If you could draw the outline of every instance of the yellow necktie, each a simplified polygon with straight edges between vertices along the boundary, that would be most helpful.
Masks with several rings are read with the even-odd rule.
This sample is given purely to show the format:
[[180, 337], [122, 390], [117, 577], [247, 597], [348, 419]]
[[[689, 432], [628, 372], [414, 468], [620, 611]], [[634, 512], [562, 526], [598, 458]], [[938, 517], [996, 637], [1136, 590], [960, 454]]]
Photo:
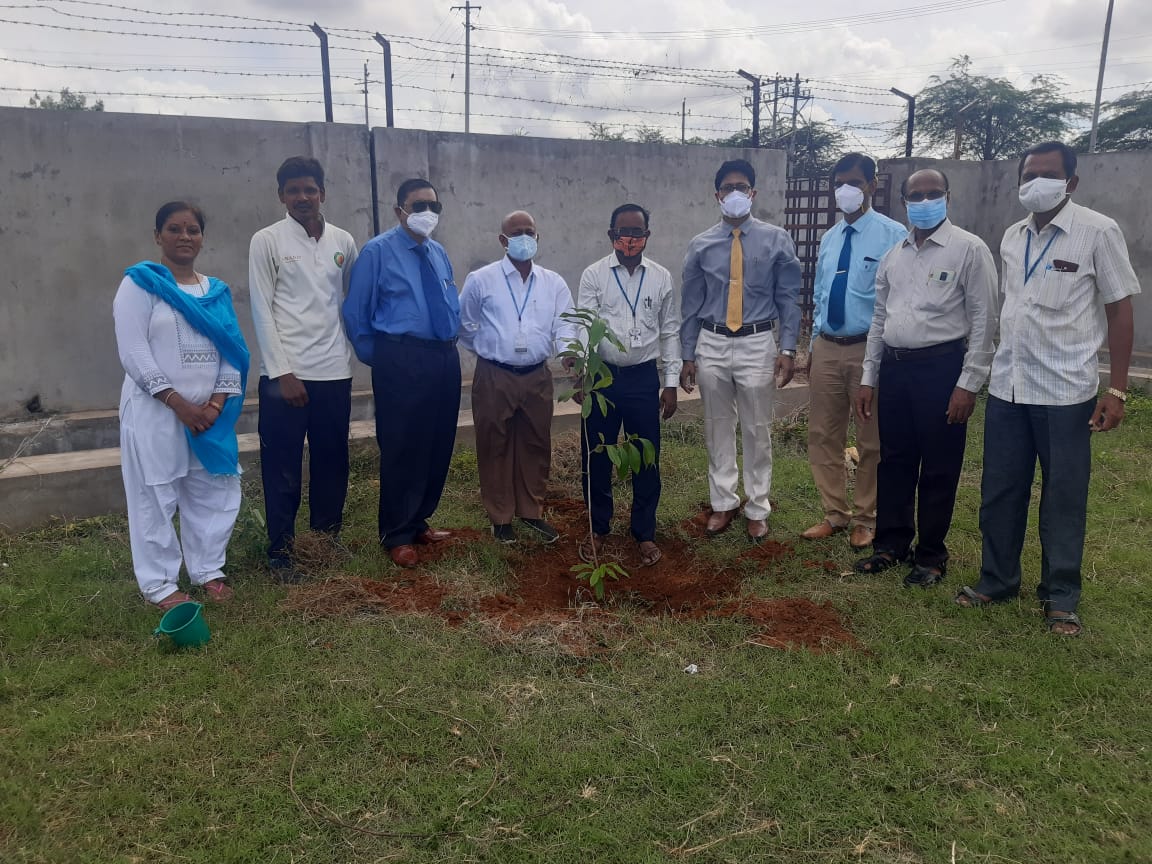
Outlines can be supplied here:
[[742, 246], [740, 238], [740, 229], [733, 229], [730, 263], [730, 275], [726, 319], [726, 325], [730, 331], [738, 331], [743, 325], [743, 263]]

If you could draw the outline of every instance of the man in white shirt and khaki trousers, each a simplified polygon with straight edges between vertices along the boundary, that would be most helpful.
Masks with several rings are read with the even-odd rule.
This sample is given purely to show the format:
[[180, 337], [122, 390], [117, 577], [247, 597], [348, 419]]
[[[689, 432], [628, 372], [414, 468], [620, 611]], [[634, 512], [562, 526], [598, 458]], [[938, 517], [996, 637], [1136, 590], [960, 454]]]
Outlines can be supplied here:
[[461, 316], [460, 343], [478, 356], [472, 387], [472, 404], [481, 499], [490, 520], [494, 537], [500, 542], [515, 543], [514, 517], [546, 544], [557, 541], [559, 532], [542, 519], [542, 507], [550, 472], [553, 381], [547, 362], [573, 338], [574, 330], [561, 316], [572, 308], [572, 294], [560, 274], [533, 264], [539, 241], [533, 216], [518, 210], [504, 218], [499, 238], [507, 253], [504, 258], [468, 274], [460, 298]]
[[[592, 535], [579, 547], [582, 559], [592, 561], [593, 547], [598, 554], [610, 532], [613, 513], [612, 465], [606, 453], [592, 453], [589, 473], [589, 441], [615, 443], [621, 430], [652, 442], [659, 459], [661, 418], [667, 420], [676, 412], [680, 369], [680, 300], [669, 271], [643, 254], [650, 232], [648, 211], [636, 204], [624, 204], [613, 210], [608, 233], [614, 252], [585, 269], [579, 286], [577, 307], [596, 311], [624, 346], [623, 352], [605, 340], [598, 348], [614, 379], [601, 393], [610, 402], [606, 417], [595, 407], [587, 420], [587, 436], [582, 426], [581, 455], [584, 494], [591, 513]], [[659, 462], [632, 474], [631, 532], [645, 566], [656, 564], [663, 555], [655, 542], [656, 516], [661, 490]]]
[[282, 582], [298, 579], [291, 565], [291, 549], [301, 497], [303, 448], [306, 437], [309, 448], [309, 501], [310, 529], [335, 535], [341, 530], [349, 473], [348, 443], [351, 401], [351, 350], [345, 334], [340, 308], [358, 248], [349, 233], [327, 222], [319, 211], [325, 198], [323, 168], [316, 159], [292, 156], [277, 171], [278, 197], [288, 212], [283, 220], [258, 231], [251, 240], [249, 262], [250, 300], [261, 361], [259, 389], [259, 432], [270, 567]]
[[[1037, 596], [1045, 610], [1047, 629], [1062, 636], [1078, 636], [1083, 626], [1076, 612], [1081, 593], [1081, 571], [1091, 464], [1091, 432], [1112, 430], [1122, 422], [1133, 337], [1132, 296], [1141, 292], [1121, 230], [1114, 220], [1070, 201], [1078, 185], [1076, 152], [1061, 142], [1046, 142], [1027, 149], [1019, 164], [1019, 200], [1033, 214], [1007, 229], [1000, 248], [1003, 265], [1000, 341], [993, 360], [985, 420], [985, 441], [980, 518], [983, 546], [980, 580], [974, 588], [964, 587], [955, 599], [960, 606], [972, 607], [1010, 600], [1019, 594], [1022, 578], [1021, 559], [1036, 463], [1040, 463], [1043, 478], [1039, 511], [1039, 532], [1043, 552]], [[1100, 398], [1097, 353], [1106, 337], [1109, 354], [1110, 387]]]

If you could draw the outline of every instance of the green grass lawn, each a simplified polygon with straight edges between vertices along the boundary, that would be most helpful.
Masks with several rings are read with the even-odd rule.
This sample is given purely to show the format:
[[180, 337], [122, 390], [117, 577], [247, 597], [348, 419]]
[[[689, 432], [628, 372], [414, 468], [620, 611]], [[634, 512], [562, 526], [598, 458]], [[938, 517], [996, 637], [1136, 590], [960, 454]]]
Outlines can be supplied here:
[[[168, 651], [150, 636], [159, 616], [136, 595], [123, 519], [92, 520], [0, 541], [0, 862], [67, 862], [510, 862], [1015, 862], [1152, 862], [1152, 646], [1149, 523], [1152, 482], [1152, 401], [1134, 397], [1123, 429], [1097, 438], [1085, 571], [1083, 639], [1047, 635], [1032, 596], [1040, 560], [1033, 511], [1021, 601], [988, 610], [960, 610], [950, 597], [977, 572], [981, 416], [975, 419], [952, 535], [949, 580], [934, 590], [903, 590], [897, 577], [839, 576], [804, 564], [829, 558], [848, 571], [853, 557], [842, 536], [797, 550], [770, 572], [748, 572], [746, 589], [764, 597], [801, 596], [834, 604], [865, 648], [816, 655], [748, 644], [755, 627], [738, 619], [672, 620], [623, 609], [614, 637], [594, 656], [574, 656], [543, 640], [507, 641], [478, 619], [453, 629], [438, 618], [409, 616], [314, 618], [283, 607], [287, 589], [271, 585], [262, 570], [259, 498], [247, 497], [230, 556], [236, 603], [206, 609], [214, 640], [201, 652]], [[820, 517], [798, 423], [778, 434], [772, 539], [789, 541]], [[662, 526], [669, 532], [707, 496], [700, 426], [674, 420], [666, 438]], [[399, 575], [374, 546], [375, 491], [370, 453], [357, 456], [345, 541], [356, 553], [343, 569], [388, 581]], [[500, 591], [508, 571], [501, 551], [483, 542], [436, 565], [458, 593]], [[437, 525], [483, 527], [472, 452], [458, 452]], [[747, 545], [736, 532], [698, 545], [717, 564], [733, 560]]]

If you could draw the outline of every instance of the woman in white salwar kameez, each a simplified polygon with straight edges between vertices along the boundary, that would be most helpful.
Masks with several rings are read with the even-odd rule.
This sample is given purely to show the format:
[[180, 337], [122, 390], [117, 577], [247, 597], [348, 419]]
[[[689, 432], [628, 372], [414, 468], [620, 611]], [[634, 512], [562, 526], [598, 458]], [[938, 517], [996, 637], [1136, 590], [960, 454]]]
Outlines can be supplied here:
[[[157, 212], [155, 239], [160, 248], [162, 268], [148, 261], [129, 268], [112, 304], [119, 355], [126, 373], [120, 402], [121, 462], [127, 501], [131, 550], [136, 578], [145, 600], [165, 610], [191, 598], [177, 587], [182, 562], [193, 586], [202, 588], [208, 600], [221, 603], [233, 595], [223, 572], [227, 546], [240, 508], [241, 492], [235, 429], [249, 362], [226, 285], [197, 273], [193, 265], [203, 243], [204, 216], [199, 209], [184, 202], [170, 202]], [[179, 537], [172, 521], [179, 513]]]

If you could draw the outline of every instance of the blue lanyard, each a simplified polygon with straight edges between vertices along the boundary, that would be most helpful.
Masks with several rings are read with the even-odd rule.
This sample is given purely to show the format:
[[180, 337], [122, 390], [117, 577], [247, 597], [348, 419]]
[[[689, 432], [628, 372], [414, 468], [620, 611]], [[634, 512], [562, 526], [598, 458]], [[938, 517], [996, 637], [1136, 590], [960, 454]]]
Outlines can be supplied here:
[[518, 304], [507, 272], [504, 273], [506, 284], [515, 309], [517, 313], [518, 321], [522, 323], [522, 315], [527, 306], [531, 294], [535, 276], [535, 269], [531, 273], [527, 283], [527, 291], [523, 303]]
[[634, 324], [635, 326], [637, 315], [637, 311], [643, 287], [644, 280], [646, 275], [646, 268], [642, 269], [640, 281], [636, 294], [635, 300], [631, 300], [628, 296], [622, 283], [619, 276], [617, 267], [612, 267], [611, 269], [621, 292], [632, 313]]
[[1031, 245], [1031, 232], [1026, 229], [1026, 242], [1025, 271], [1025, 285], [1027, 283], [1043, 260], [1053, 242], [1056, 238], [1058, 230], [1053, 228], [1053, 233], [1040, 253], [1038, 258], [1035, 263], [1030, 263]]

